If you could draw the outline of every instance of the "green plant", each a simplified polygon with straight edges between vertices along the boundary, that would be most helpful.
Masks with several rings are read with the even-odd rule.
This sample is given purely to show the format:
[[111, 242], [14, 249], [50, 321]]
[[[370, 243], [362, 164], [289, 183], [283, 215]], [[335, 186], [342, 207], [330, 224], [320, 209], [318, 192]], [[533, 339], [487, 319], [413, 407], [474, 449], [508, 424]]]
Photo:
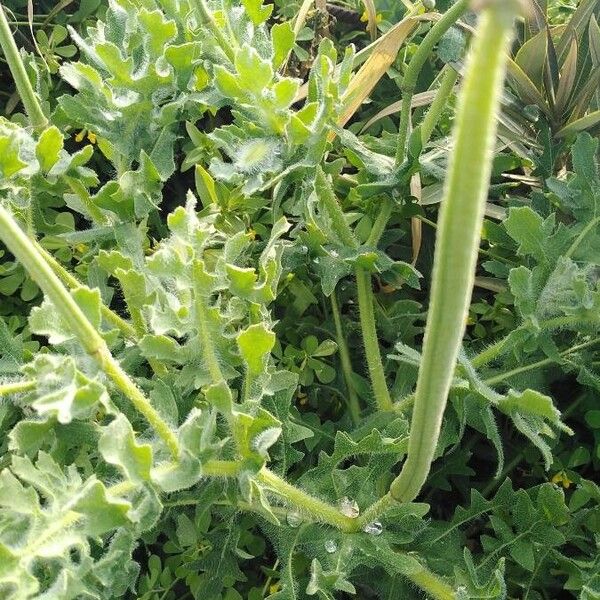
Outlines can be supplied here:
[[[485, 224], [483, 245], [479, 241], [492, 168], [495, 126], [518, 1], [485, 0], [462, 86], [439, 221], [424, 345], [418, 350], [425, 295], [418, 291], [421, 274], [407, 261], [406, 222], [427, 217], [410, 195], [415, 179], [440, 179], [440, 170], [424, 147], [434, 134], [457, 74], [447, 67], [431, 108], [407, 142], [406, 109], [398, 136], [364, 137], [342, 126], [356, 109], [356, 89], [396, 39], [412, 32], [423, 6], [414, 2], [397, 29], [370, 48], [372, 59], [355, 75], [358, 55], [349, 47], [339, 62], [335, 41], [323, 39], [310, 67], [305, 102], [299, 82], [284, 70], [297, 39], [293, 26], [260, 2], [208, 3], [203, 0], [111, 0], [105, 13], [83, 33], [69, 30], [81, 53], [78, 61], [62, 63], [58, 74], [75, 89], [42, 107], [6, 28], [0, 30], [31, 126], [0, 120], [0, 238], [22, 269], [14, 281], [42, 289], [43, 301], [29, 311], [29, 294], [11, 302], [0, 328], [0, 594], [9, 598], [194, 598], [413, 597], [416, 592], [437, 599], [544, 597], [564, 585], [586, 599], [597, 592], [600, 491], [590, 478], [576, 471], [575, 451], [556, 432], [571, 433], [549, 395], [548, 382], [520, 378], [554, 364], [576, 375], [591, 395], [598, 381], [593, 357], [600, 314], [593, 252], [597, 244], [597, 141], [583, 133], [572, 147], [573, 174], [550, 178], [529, 203], [511, 197], [503, 225]], [[501, 303], [518, 325], [504, 338], [462, 345], [470, 301], [480, 253], [486, 269], [508, 288]], [[573, 496], [546, 480], [545, 470], [524, 490], [503, 479], [531, 455], [513, 430], [528, 438], [544, 458], [545, 467], [578, 481]], [[461, 0], [437, 21], [410, 63], [403, 100], [409, 109], [415, 80], [438, 37], [467, 9]], [[490, 440], [496, 453], [496, 478], [456, 484], [455, 478], [475, 473], [468, 465], [471, 449]], [[67, 131], [90, 131], [97, 142], [73, 153]], [[4, 289], [12, 298], [15, 263], [8, 258]], [[584, 393], [578, 399], [593, 430], [597, 420]], [[452, 512], [441, 494], [456, 487]], [[459, 447], [468, 426], [474, 434]]]
[[528, 17], [524, 23], [522, 38], [509, 71], [509, 82], [525, 106], [536, 108], [539, 117], [546, 121], [553, 136], [560, 138], [576, 135], [578, 132], [595, 129], [600, 121], [597, 90], [600, 84], [599, 66], [600, 52], [600, 29], [597, 22], [600, 17], [600, 4], [595, 0], [584, 0], [572, 13], [566, 24], [562, 26], [552, 26], [548, 21], [546, 3], [532, 2]]

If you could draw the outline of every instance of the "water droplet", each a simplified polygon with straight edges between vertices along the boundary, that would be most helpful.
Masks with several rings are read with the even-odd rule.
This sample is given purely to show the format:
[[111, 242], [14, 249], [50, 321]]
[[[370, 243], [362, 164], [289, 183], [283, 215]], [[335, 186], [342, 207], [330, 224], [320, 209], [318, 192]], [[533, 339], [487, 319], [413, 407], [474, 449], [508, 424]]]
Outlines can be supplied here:
[[377, 536], [381, 534], [383, 530], [383, 527], [381, 523], [377, 521], [365, 525], [365, 526], [363, 530], [366, 534], [373, 535]]
[[289, 526], [293, 528], [296, 528], [300, 526], [302, 522], [302, 516], [297, 512], [289, 512], [287, 515], [286, 520]]
[[336, 552], [338, 548], [336, 542], [333, 540], [327, 540], [325, 543], [325, 549], [327, 553], [331, 554]]
[[356, 518], [360, 515], [360, 510], [358, 504], [353, 500], [347, 497], [343, 497], [340, 501], [339, 505], [341, 513], [346, 516], [352, 518]]

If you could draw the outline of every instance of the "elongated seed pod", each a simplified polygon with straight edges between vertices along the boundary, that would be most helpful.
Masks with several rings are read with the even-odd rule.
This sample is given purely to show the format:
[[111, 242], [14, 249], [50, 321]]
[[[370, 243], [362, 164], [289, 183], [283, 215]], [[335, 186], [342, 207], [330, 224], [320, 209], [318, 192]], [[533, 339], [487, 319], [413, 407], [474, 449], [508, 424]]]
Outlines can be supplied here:
[[433, 269], [431, 295], [422, 356], [416, 391], [407, 458], [400, 474], [392, 484], [390, 491], [395, 500], [406, 502], [413, 500], [419, 493], [428, 475], [438, 440], [448, 394], [464, 332], [472, 291], [485, 204], [490, 178], [497, 117], [507, 61], [507, 53], [512, 38], [513, 24], [518, 4], [517, 0], [483, 0], [481, 18], [470, 54], [459, 101], [454, 132], [454, 147], [450, 162], [440, 214]]

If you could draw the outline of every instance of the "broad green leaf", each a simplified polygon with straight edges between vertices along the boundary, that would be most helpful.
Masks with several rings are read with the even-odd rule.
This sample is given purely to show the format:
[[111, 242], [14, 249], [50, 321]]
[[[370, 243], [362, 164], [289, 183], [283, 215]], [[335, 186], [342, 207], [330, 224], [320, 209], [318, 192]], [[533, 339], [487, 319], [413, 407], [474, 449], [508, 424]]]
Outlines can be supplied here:
[[267, 20], [273, 11], [273, 5], [271, 4], [263, 7], [263, 0], [242, 0], [242, 3], [248, 15], [251, 19], [254, 25], [259, 25]]
[[138, 444], [132, 426], [124, 415], [118, 415], [108, 426], [104, 427], [98, 445], [100, 451], [105, 461], [118, 467], [126, 477], [136, 483], [141, 483], [150, 480], [150, 470], [152, 466], [152, 447], [148, 444]]
[[36, 148], [36, 155], [42, 170], [47, 173], [59, 160], [61, 152], [64, 146], [63, 137], [57, 127], [53, 126], [44, 131], [40, 136]]
[[273, 69], [279, 69], [293, 48], [295, 41], [295, 36], [292, 25], [288, 20], [286, 22], [274, 24], [271, 30], [271, 34], [273, 46]]
[[262, 94], [263, 90], [269, 86], [273, 78], [273, 71], [271, 65], [260, 57], [256, 50], [245, 44], [236, 54], [235, 61], [235, 65], [238, 75], [238, 81], [241, 88], [253, 94], [258, 95]]
[[238, 347], [242, 356], [248, 367], [250, 374], [257, 375], [263, 372], [266, 360], [275, 343], [275, 334], [271, 331], [263, 324], [252, 325], [239, 334], [237, 338]]

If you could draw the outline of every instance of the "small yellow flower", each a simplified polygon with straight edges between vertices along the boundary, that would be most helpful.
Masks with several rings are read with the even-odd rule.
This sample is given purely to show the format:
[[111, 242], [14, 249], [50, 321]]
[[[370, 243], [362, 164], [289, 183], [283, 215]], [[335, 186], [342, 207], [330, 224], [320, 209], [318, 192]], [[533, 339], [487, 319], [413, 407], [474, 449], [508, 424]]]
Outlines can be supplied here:
[[91, 132], [88, 132], [87, 137], [91, 144], [96, 144], [97, 140], [97, 135]]
[[561, 485], [565, 489], [569, 489], [569, 488], [573, 482], [568, 478], [567, 474], [563, 471], [559, 471], [552, 477], [551, 482], [556, 485]]
[[78, 133], [76, 134], [75, 139], [76, 142], [81, 143], [83, 140], [86, 134], [86, 130], [84, 129]]
[[[360, 18], [361, 22], [368, 22], [368, 20], [369, 20], [367, 11], [365, 10], [361, 16]], [[375, 21], [378, 25], [382, 20], [382, 14], [377, 12]]]
[[76, 244], [75, 249], [80, 253], [84, 253], [88, 249], [86, 244], [81, 243], [77, 245]]
[[278, 592], [280, 588], [280, 583], [278, 582], [271, 584], [269, 588], [269, 592], [270, 594], [274, 594]]

